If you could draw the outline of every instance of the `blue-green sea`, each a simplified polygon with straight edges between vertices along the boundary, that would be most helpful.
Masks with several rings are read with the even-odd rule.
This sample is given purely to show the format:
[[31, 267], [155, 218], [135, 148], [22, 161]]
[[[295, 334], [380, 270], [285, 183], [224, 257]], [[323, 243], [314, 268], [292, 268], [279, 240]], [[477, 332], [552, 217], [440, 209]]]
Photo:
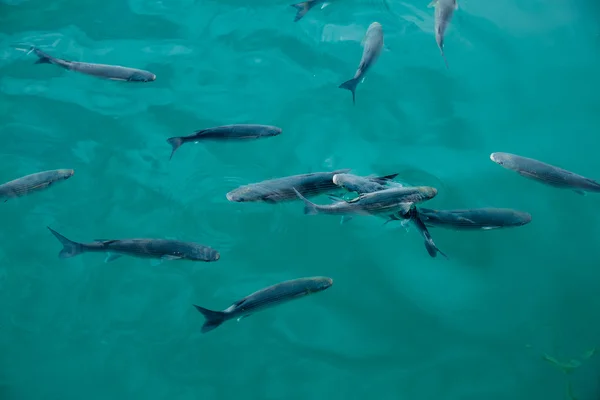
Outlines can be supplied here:
[[[593, 351], [600, 343], [600, 194], [581, 195], [528, 180], [491, 162], [490, 152], [507, 152], [537, 159], [600, 180], [600, 74], [600, 4], [589, 0], [460, 0], [445, 38], [446, 69], [434, 36], [434, 11], [425, 0], [333, 0], [326, 8], [315, 7], [296, 23], [290, 0], [105, 0], [0, 0], [0, 183], [40, 171], [71, 167], [76, 173], [68, 181], [0, 205], [0, 400], [242, 400], [370, 399], [385, 400], [597, 400], [600, 395], [600, 359]], [[360, 215], [341, 225], [339, 216], [305, 215], [301, 200], [275, 204], [229, 202], [225, 194], [238, 186], [284, 176], [346, 168], [363, 176], [397, 174], [399, 181], [436, 187], [439, 194], [425, 205], [434, 209], [502, 207], [530, 212], [533, 220], [523, 227], [467, 232], [430, 228], [435, 243], [449, 257], [430, 258], [415, 227]], [[164, 261], [125, 257], [106, 263], [104, 254], [91, 253], [59, 260], [60, 244], [45, 227], [49, 226], [72, 240], [159, 238], [198, 242], [220, 251], [219, 262]], [[220, 311], [252, 292], [284, 280], [321, 275], [334, 279], [330, 289], [200, 333], [204, 320], [193, 304]], [[246, 142], [205, 142], [183, 145], [169, 162], [168, 138], [215, 126], [244, 123], [275, 125], [284, 130], [279, 136]], [[30, 45], [67, 60], [128, 66], [156, 73], [155, 82], [136, 83], [105, 80], [34, 61], [38, 58], [27, 50]], [[350, 92], [337, 87], [354, 75], [362, 54], [361, 41], [373, 21], [383, 24], [385, 46], [379, 59], [357, 89], [355, 106]], [[328, 196], [318, 196], [313, 202], [327, 204]]]

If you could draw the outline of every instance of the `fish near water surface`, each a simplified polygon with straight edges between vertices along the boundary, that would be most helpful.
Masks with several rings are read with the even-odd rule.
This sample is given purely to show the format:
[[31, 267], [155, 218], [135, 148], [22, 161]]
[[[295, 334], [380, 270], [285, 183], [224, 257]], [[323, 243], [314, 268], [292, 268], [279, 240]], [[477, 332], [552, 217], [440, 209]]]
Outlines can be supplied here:
[[333, 279], [326, 277], [311, 277], [285, 281], [268, 287], [255, 292], [236, 302], [226, 309], [222, 311], [214, 311], [195, 305], [194, 306], [205, 318], [205, 322], [201, 329], [203, 334], [216, 328], [228, 320], [235, 319], [239, 320], [259, 311], [279, 305], [286, 302], [328, 289], [333, 283]]
[[416, 228], [423, 238], [425, 247], [428, 253], [432, 258], [436, 257], [438, 253], [448, 259], [448, 256], [439, 249], [433, 240], [427, 228], [420, 217], [418, 210], [414, 207], [409, 211], [409, 216]]
[[226, 198], [232, 202], [263, 202], [274, 204], [278, 202], [289, 201], [298, 199], [293, 188], [295, 188], [305, 196], [309, 197], [327, 193], [338, 190], [338, 186], [333, 183], [333, 175], [338, 174], [345, 173], [350, 171], [350, 169], [341, 169], [336, 171], [326, 172], [320, 172], [296, 175], [274, 179], [242, 186], [227, 193]]
[[74, 242], [48, 227], [50, 231], [61, 243], [64, 247], [59, 254], [59, 258], [70, 258], [86, 252], [101, 252], [110, 253], [105, 262], [111, 262], [123, 255], [131, 256], [141, 258], [149, 258], [165, 260], [184, 260], [209, 262], [219, 260], [220, 256], [219, 252], [209, 247], [195, 243], [161, 239], [135, 239], [113, 240], [98, 240], [88, 243], [82, 243]]
[[59, 169], [57, 170], [50, 170], [28, 175], [0, 185], [0, 199], [4, 199], [5, 202], [12, 198], [22, 197], [31, 193], [49, 188], [52, 184], [69, 179], [74, 173], [74, 169]]
[[453, 17], [454, 11], [458, 9], [458, 5], [457, 0], [433, 0], [427, 7], [433, 7], [435, 11], [434, 21], [435, 39], [444, 61], [447, 68], [449, 67], [444, 51], [444, 39], [445, 33]]
[[53, 57], [42, 51], [34, 47], [30, 48], [39, 58], [35, 64], [41, 64], [45, 63], [57, 65], [65, 69], [97, 77], [111, 80], [133, 82], [150, 82], [156, 80], [156, 75], [148, 71], [121, 66], [89, 63], [70, 61]]
[[349, 191], [359, 193], [357, 194], [369, 193], [387, 189], [392, 186], [402, 187], [403, 185], [392, 180], [397, 177], [398, 173], [380, 177], [364, 177], [346, 173], [344, 174], [337, 174], [333, 176], [333, 181], [336, 185]]
[[427, 227], [437, 227], [455, 230], [487, 230], [512, 227], [522, 226], [530, 223], [532, 219], [531, 214], [513, 209], [497, 208], [462, 209], [454, 210], [435, 210], [423, 208], [418, 208], [419, 217]]
[[329, 2], [325, 0], [310, 0], [290, 5], [295, 8], [297, 11], [294, 21], [295, 22], [299, 21], [303, 17], [304, 17], [309, 10], [318, 5], [321, 5], [321, 9], [329, 5]]
[[353, 104], [355, 104], [355, 94], [357, 85], [358, 85], [372, 66], [377, 60], [382, 51], [384, 42], [383, 35], [383, 30], [381, 24], [377, 22], [373, 22], [369, 27], [364, 38], [364, 47], [361, 60], [357, 70], [353, 78], [341, 84], [339, 88], [350, 90], [352, 94]]
[[172, 151], [170, 157], [171, 160], [175, 152], [183, 143], [197, 142], [206, 140], [213, 141], [230, 141], [251, 140], [268, 137], [276, 136], [282, 133], [282, 129], [275, 126], [252, 124], [235, 124], [208, 128], [194, 132], [192, 135], [179, 137], [172, 137], [166, 140], [172, 147]]
[[555, 166], [530, 158], [519, 156], [514, 154], [499, 152], [495, 152], [490, 155], [490, 159], [497, 164], [505, 168], [516, 172], [522, 176], [545, 184], [556, 188], [569, 189], [579, 194], [583, 195], [587, 192], [600, 192], [600, 183], [593, 180]]

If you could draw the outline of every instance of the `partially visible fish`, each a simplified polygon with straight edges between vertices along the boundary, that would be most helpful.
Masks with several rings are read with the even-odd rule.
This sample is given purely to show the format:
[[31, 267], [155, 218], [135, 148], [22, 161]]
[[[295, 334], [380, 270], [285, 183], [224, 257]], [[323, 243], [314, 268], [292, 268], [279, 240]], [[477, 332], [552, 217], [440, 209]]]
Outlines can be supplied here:
[[195, 305], [194, 306], [205, 318], [205, 322], [201, 329], [202, 334], [208, 332], [218, 327], [226, 321], [233, 319], [240, 320], [257, 312], [298, 298], [325, 290], [333, 285], [333, 279], [326, 277], [311, 277], [285, 281], [268, 287], [253, 293], [234, 303], [229, 307], [222, 311], [214, 311]]
[[330, 172], [320, 172], [296, 175], [274, 179], [242, 186], [227, 193], [226, 198], [232, 202], [264, 202], [272, 204], [279, 202], [285, 201], [298, 200], [293, 188], [295, 188], [305, 196], [309, 197], [327, 193], [338, 190], [338, 186], [334, 184], [332, 179], [334, 175], [349, 172], [351, 169], [343, 169]]
[[434, 242], [427, 228], [421, 219], [418, 211], [416, 207], [413, 207], [410, 212], [410, 216], [413, 223], [423, 238], [426, 249], [431, 257], [435, 258], [438, 252], [448, 260], [448, 256], [439, 249]]
[[512, 170], [524, 177], [529, 178], [556, 188], [569, 189], [579, 194], [583, 195], [587, 192], [600, 192], [600, 184], [596, 181], [552, 165], [530, 158], [524, 157], [509, 153], [495, 152], [490, 155], [490, 160], [507, 169]]
[[120, 66], [70, 61], [53, 57], [34, 47], [30, 48], [39, 58], [35, 64], [47, 63], [56, 65], [68, 70], [76, 71], [81, 73], [111, 80], [134, 82], [148, 82], [153, 81], [157, 78], [153, 73], [143, 70]]
[[297, 9], [297, 13], [294, 19], [294, 23], [298, 21], [311, 9], [316, 6], [320, 4], [321, 5], [321, 9], [326, 7], [330, 3], [325, 0], [309, 0], [298, 3], [290, 5], [296, 9]]
[[383, 30], [381, 24], [377, 22], [373, 22], [369, 27], [364, 38], [364, 47], [361, 60], [357, 70], [353, 78], [341, 84], [339, 87], [345, 89], [350, 90], [352, 94], [353, 104], [355, 104], [355, 93], [357, 85], [361, 82], [370, 68], [377, 60], [383, 48], [384, 43], [383, 34]]
[[0, 185], [0, 199], [4, 199], [4, 203], [10, 199], [24, 196], [30, 193], [46, 189], [55, 183], [69, 179], [74, 173], [74, 169], [60, 169], [56, 170], [50, 170], [28, 175]]
[[165, 260], [179, 260], [202, 261], [209, 262], [219, 260], [220, 256], [219, 252], [207, 246], [194, 243], [172, 240], [156, 239], [97, 240], [90, 243], [77, 243], [65, 237], [49, 227], [50, 232], [62, 243], [63, 247], [59, 254], [59, 258], [70, 258], [86, 252], [105, 252], [109, 254], [105, 261], [109, 262], [113, 261], [123, 255], [131, 256], [141, 258], [151, 258]]
[[510, 209], [496, 208], [463, 209], [459, 210], [435, 210], [424, 208], [418, 208], [419, 217], [427, 227], [437, 227], [456, 230], [487, 230], [511, 227], [523, 226], [531, 222], [532, 218], [530, 214], [525, 212]]
[[457, 0], [433, 0], [427, 7], [435, 7], [435, 39], [445, 63], [446, 67], [449, 68], [447, 60], [444, 53], [444, 36], [453, 16], [455, 10], [458, 9], [458, 5]]
[[235, 124], [231, 125], [221, 126], [199, 130], [188, 136], [176, 137], [172, 137], [166, 140], [172, 146], [171, 159], [176, 150], [184, 143], [194, 142], [198, 142], [202, 140], [223, 141], [236, 140], [250, 140], [281, 135], [282, 129], [276, 126], [249, 124]]
[[392, 180], [397, 177], [398, 173], [380, 177], [364, 177], [351, 174], [337, 174], [333, 176], [333, 181], [336, 185], [349, 191], [358, 193], [359, 194], [369, 193], [387, 189], [392, 186], [400, 187], [403, 185]]

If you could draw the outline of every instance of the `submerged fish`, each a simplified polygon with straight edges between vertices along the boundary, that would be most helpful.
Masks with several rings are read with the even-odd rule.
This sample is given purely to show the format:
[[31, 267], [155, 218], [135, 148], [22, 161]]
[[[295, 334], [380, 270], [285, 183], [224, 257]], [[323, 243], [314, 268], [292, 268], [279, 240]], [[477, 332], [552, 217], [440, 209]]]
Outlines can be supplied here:
[[512, 170], [523, 176], [556, 188], [569, 189], [583, 195], [586, 192], [600, 192], [600, 183], [593, 180], [563, 169], [534, 159], [524, 157], [509, 153], [495, 152], [490, 155], [490, 159], [494, 162], [507, 169]]
[[349, 172], [351, 169], [343, 169], [330, 172], [320, 172], [296, 175], [274, 179], [242, 186], [227, 193], [226, 198], [232, 202], [264, 202], [272, 204], [284, 201], [297, 200], [294, 188], [307, 197], [328, 193], [339, 189], [333, 182], [333, 175]]
[[322, 9], [329, 5], [329, 2], [325, 0], [308, 0], [300, 3], [292, 4], [291, 6], [298, 10], [297, 11], [294, 21], [295, 22], [299, 21], [309, 10], [316, 6], [320, 4]]
[[488, 208], [453, 210], [435, 210], [423, 208], [419, 208], [418, 213], [421, 220], [429, 227], [438, 227], [456, 230], [486, 230], [511, 227], [522, 226], [528, 224], [533, 217], [528, 213], [510, 209], [498, 208]]
[[69, 179], [74, 173], [74, 169], [60, 169], [56, 170], [50, 170], [28, 175], [0, 185], [0, 199], [4, 199], [4, 202], [11, 198], [15, 198], [27, 195], [29, 193], [46, 189], [55, 183]]
[[385, 215], [385, 216], [399, 212], [407, 213], [414, 203], [425, 201], [437, 196], [437, 190], [433, 187], [421, 187], [404, 187], [394, 188], [363, 194], [356, 198], [349, 201], [340, 201], [327, 205], [318, 205], [311, 202], [294, 189], [297, 195], [305, 204], [304, 213], [308, 215], [324, 214], [335, 215]]
[[235, 124], [231, 125], [221, 126], [199, 130], [188, 136], [178, 137], [172, 137], [166, 140], [172, 146], [171, 159], [176, 150], [184, 143], [194, 142], [198, 142], [203, 140], [222, 141], [250, 140], [279, 135], [282, 131], [280, 127], [266, 125], [246, 124]]
[[99, 240], [89, 243], [78, 243], [70, 240], [48, 227], [51, 233], [62, 243], [63, 247], [59, 254], [59, 258], [70, 258], [86, 252], [105, 252], [110, 254], [105, 261], [110, 262], [124, 255], [142, 258], [152, 258], [164, 260], [179, 260], [202, 261], [209, 262], [219, 260], [220, 256], [219, 252], [207, 246], [194, 243], [173, 240], [155, 239], [135, 239], [113, 240]]
[[332, 286], [333, 280], [327, 277], [311, 277], [285, 281], [268, 287], [255, 292], [236, 302], [226, 309], [222, 311], [212, 311], [196, 305], [193, 305], [206, 319], [201, 331], [205, 333], [216, 328], [226, 321], [233, 319], [241, 319], [259, 311], [314, 293], [322, 291]]
[[403, 185], [392, 180], [397, 177], [398, 173], [380, 177], [364, 177], [351, 174], [337, 174], [333, 176], [333, 181], [336, 185], [349, 191], [358, 193], [359, 194], [369, 193], [387, 189], [391, 186], [398, 187], [402, 187]]
[[31, 50], [40, 58], [35, 64], [47, 63], [57, 65], [65, 69], [74, 71], [89, 75], [112, 80], [134, 82], [148, 82], [153, 81], [157, 78], [153, 73], [143, 70], [120, 66], [80, 62], [70, 61], [53, 57], [32, 46]]
[[364, 38], [364, 47], [361, 60], [357, 70], [353, 78], [341, 84], [339, 87], [350, 90], [352, 94], [353, 104], [355, 104], [355, 92], [357, 86], [365, 76], [369, 69], [377, 60], [383, 48], [383, 30], [381, 24], [377, 22], [373, 22], [369, 27]]
[[433, 0], [427, 7], [435, 7], [435, 39], [445, 63], [446, 67], [449, 68], [447, 60], [444, 53], [444, 36], [448, 26], [450, 23], [455, 10], [458, 9], [458, 4], [456, 0]]
[[438, 255], [436, 254], [439, 253], [447, 259], [449, 257], [439, 249], [434, 242], [427, 228], [420, 217], [420, 215], [415, 206], [414, 208], [411, 209], [409, 216], [410, 215], [411, 220], [423, 238], [424, 240], [424, 244], [429, 255], [434, 258]]

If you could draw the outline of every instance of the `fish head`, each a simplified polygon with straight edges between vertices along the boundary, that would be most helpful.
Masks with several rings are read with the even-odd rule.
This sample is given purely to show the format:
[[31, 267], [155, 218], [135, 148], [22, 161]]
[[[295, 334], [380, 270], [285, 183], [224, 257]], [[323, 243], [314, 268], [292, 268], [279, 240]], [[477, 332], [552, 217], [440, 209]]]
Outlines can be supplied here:
[[338, 186], [341, 187], [345, 187], [345, 185], [352, 181], [352, 175], [348, 174], [335, 174], [332, 179], [333, 183]]
[[57, 172], [58, 180], [66, 180], [73, 176], [74, 174], [74, 170], [72, 169], [58, 169]]
[[513, 216], [513, 224], [511, 225], [518, 226], [522, 226], [527, 224], [531, 222], [532, 218], [531, 214], [530, 214], [526, 212], [518, 211], [514, 211]]
[[220, 254], [218, 251], [206, 246], [193, 246], [189, 251], [185, 258], [195, 261], [218, 261], [220, 258]]
[[511, 170], [518, 171], [519, 169], [514, 159], [514, 155], [507, 153], [500, 152], [496, 152], [490, 154], [490, 159], [497, 164], [503, 167]]
[[423, 200], [427, 200], [431, 199], [437, 195], [437, 189], [433, 187], [422, 186], [418, 188], [418, 190]]
[[310, 283], [307, 287], [307, 291], [308, 293], [312, 293], [322, 291], [332, 286], [333, 282], [332, 278], [326, 277], [315, 277], [310, 279]]
[[367, 34], [372, 33], [382, 33], [383, 29], [381, 24], [378, 22], [374, 22], [370, 24], [367, 31]]
[[274, 126], [266, 126], [264, 132], [265, 136], [276, 136], [282, 133], [282, 129], [278, 127]]
[[226, 198], [231, 202], [253, 202], [264, 201], [267, 196], [273, 193], [264, 188], [260, 187], [262, 186], [255, 184], [250, 185], [242, 186], [227, 193]]
[[129, 75], [128, 81], [133, 82], [148, 82], [155, 81], [156, 79], [156, 75], [149, 72], [143, 71], [137, 71], [139, 72], [134, 72], [130, 77]]

